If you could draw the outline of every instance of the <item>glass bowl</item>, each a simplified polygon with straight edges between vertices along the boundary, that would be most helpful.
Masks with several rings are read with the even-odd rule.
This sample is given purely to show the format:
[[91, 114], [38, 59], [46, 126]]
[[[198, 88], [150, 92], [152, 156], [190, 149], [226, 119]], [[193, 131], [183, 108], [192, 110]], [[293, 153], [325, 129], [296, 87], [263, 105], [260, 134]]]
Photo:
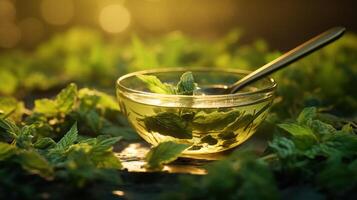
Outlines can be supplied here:
[[133, 127], [143, 139], [153, 145], [167, 141], [189, 144], [189, 148], [182, 153], [187, 154], [200, 154], [215, 153], [230, 149], [237, 146], [247, 140], [256, 131], [258, 127], [266, 117], [273, 100], [276, 87], [276, 83], [273, 79], [269, 78], [262, 79], [238, 92], [234, 94], [216, 95], [172, 95], [152, 93], [147, 89], [147, 85], [138, 78], [137, 75], [152, 75], [157, 76], [163, 83], [177, 84], [182, 74], [187, 71], [192, 72], [196, 82], [200, 88], [209, 87], [224, 87], [235, 82], [249, 73], [248, 71], [227, 69], [211, 68], [165, 68], [167, 69], [148, 70], [131, 73], [123, 76], [118, 79], [116, 92], [122, 113], [126, 116]]

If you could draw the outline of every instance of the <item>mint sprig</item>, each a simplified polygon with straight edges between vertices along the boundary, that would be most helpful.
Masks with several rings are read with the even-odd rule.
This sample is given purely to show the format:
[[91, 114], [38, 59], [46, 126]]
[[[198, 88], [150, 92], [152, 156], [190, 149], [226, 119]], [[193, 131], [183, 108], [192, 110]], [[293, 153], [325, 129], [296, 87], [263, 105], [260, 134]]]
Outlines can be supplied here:
[[189, 95], [193, 95], [193, 93], [197, 88], [197, 83], [195, 83], [194, 78], [192, 74], [193, 73], [189, 71], [184, 73], [180, 76], [180, 81], [175, 85], [164, 83], [157, 77], [152, 75], [137, 75], [138, 78], [145, 83], [148, 89], [152, 92], [160, 94], [170, 94]]

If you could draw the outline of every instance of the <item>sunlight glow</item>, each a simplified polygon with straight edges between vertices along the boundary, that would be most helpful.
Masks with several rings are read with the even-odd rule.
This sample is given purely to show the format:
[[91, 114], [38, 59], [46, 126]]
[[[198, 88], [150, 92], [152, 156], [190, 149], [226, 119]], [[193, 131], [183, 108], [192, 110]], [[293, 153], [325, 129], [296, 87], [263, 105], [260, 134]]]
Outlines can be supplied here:
[[14, 21], [16, 14], [16, 10], [12, 2], [5, 0], [0, 0], [0, 24], [3, 21]]
[[119, 33], [123, 31], [129, 26], [131, 18], [130, 14], [127, 8], [119, 4], [112, 4], [114, 5], [109, 5], [103, 8], [100, 13], [99, 17], [99, 21], [100, 25], [106, 32], [113, 33]]
[[120, 190], [117, 190], [112, 192], [114, 195], [120, 196], [124, 196], [125, 193], [124, 192]]

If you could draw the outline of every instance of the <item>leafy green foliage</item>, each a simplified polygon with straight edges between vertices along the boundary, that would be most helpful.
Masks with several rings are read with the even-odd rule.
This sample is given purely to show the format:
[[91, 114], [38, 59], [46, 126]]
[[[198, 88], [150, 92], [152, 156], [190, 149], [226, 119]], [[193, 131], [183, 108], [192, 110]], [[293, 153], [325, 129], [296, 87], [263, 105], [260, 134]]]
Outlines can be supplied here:
[[226, 199], [277, 199], [279, 196], [272, 172], [269, 170], [269, 166], [263, 161], [258, 159], [252, 152], [243, 151], [233, 153], [229, 158], [216, 162], [208, 166], [208, 175], [199, 180], [198, 177], [183, 177], [181, 180], [181, 187], [179, 191], [165, 194], [165, 198], [184, 199], [219, 199], [223, 197]]
[[300, 148], [309, 148], [309, 147], [317, 142], [317, 138], [316, 137], [313, 133], [312, 130], [306, 127], [298, 125], [299, 124], [280, 124], [279, 127], [285, 130], [290, 133], [293, 137], [295, 141], [293, 142]]
[[[269, 148], [272, 153], [270, 156], [277, 157], [279, 161], [275, 161], [272, 169], [278, 173], [283, 171], [287, 171], [288, 178], [295, 179], [301, 181], [306, 180], [314, 180], [313, 187], [318, 190], [326, 192], [335, 198], [347, 197], [352, 194], [351, 192], [356, 189], [357, 185], [356, 179], [352, 178], [354, 172], [349, 171], [354, 165], [357, 159], [357, 137], [350, 124], [346, 124], [341, 130], [336, 130], [334, 127], [319, 120], [315, 108], [305, 108], [298, 117], [296, 122], [292, 122], [288, 124], [278, 125], [288, 132], [290, 136], [276, 136], [269, 144]], [[351, 176], [346, 175], [348, 172]]]
[[[52, 38], [30, 52], [19, 50], [0, 53], [0, 199], [41, 199], [49, 197], [56, 199], [73, 198], [74, 194], [82, 193], [80, 197], [96, 198], [100, 187], [114, 184], [116, 189], [121, 182], [117, 169], [121, 169], [121, 164], [115, 156], [112, 147], [120, 138], [129, 141], [138, 137], [119, 114], [120, 109], [111, 95], [88, 88], [78, 89], [73, 83], [52, 99], [37, 99], [43, 96], [51, 96], [70, 82], [75, 82], [79, 85], [111, 90], [116, 79], [127, 72], [159, 66], [214, 66], [224, 68], [228, 67], [252, 70], [277, 57], [281, 53], [271, 51], [263, 40], [258, 40], [247, 45], [240, 44], [240, 31], [236, 30], [215, 41], [194, 40], [177, 32], [166, 35], [157, 40], [142, 41], [135, 36], [130, 43], [115, 41], [106, 42], [99, 33], [88, 29], [76, 28]], [[215, 162], [208, 168], [208, 175], [203, 177], [189, 176], [182, 177], [177, 190], [165, 195], [182, 199], [216, 199], [224, 197], [228, 199], [273, 199], [277, 198], [314, 199], [352, 199], [357, 188], [356, 129], [357, 94], [355, 89], [357, 72], [357, 35], [347, 33], [343, 38], [312, 55], [273, 75], [279, 85], [276, 100], [268, 120], [275, 129], [262, 129], [264, 133], [275, 132], [264, 157], [260, 158], [248, 152], [235, 153], [227, 159]], [[150, 119], [163, 127], [152, 126], [154, 130], [163, 129], [169, 125], [177, 129], [185, 128], [184, 137], [190, 137], [189, 126], [196, 126], [202, 129], [227, 127], [227, 131], [219, 136], [229, 139], [235, 136], [228, 130], [238, 126], [245, 126], [253, 121], [255, 116], [234, 112], [184, 113], [178, 117], [170, 116], [175, 122], [163, 123]], [[177, 93], [177, 89], [153, 80], [158, 86], [152, 92], [163, 93]], [[191, 77], [188, 73], [180, 84], [181, 90], [190, 92], [194, 85]], [[163, 152], [153, 157], [158, 168], [176, 156], [161, 162]], [[71, 138], [61, 151], [54, 150], [63, 137]], [[214, 144], [214, 138], [207, 135], [203, 141]], [[78, 135], [73, 127], [76, 121], [78, 125]], [[113, 188], [103, 192], [110, 195]], [[305, 109], [298, 115], [303, 107], [316, 106]], [[177, 133], [167, 130], [167, 135]], [[32, 109], [32, 99], [36, 99]], [[170, 118], [162, 114], [164, 119]], [[166, 192], [164, 187], [159, 189]]]
[[16, 147], [12, 145], [5, 143], [1, 142], [0, 145], [0, 160], [4, 160], [16, 153]]
[[86, 88], [78, 90], [76, 84], [71, 84], [64, 89], [53, 99], [41, 99], [35, 101], [35, 106], [33, 110], [33, 114], [27, 117], [25, 121], [29, 124], [34, 124], [35, 129], [40, 132], [42, 136], [48, 136], [54, 131], [59, 133], [59, 135], [64, 135], [66, 129], [70, 128], [70, 125], [76, 122], [80, 123], [79, 131], [83, 134], [87, 135], [104, 134], [115, 136], [121, 136], [125, 139], [130, 140], [137, 139], [137, 134], [129, 128], [126, 121], [120, 115], [120, 110], [115, 99], [111, 96], [104, 93]]
[[164, 142], [154, 147], [147, 153], [146, 158], [147, 163], [146, 166], [149, 169], [161, 169], [163, 168], [163, 164], [166, 164], [173, 161], [177, 159], [180, 154], [186, 149], [190, 146], [186, 144], [180, 144], [169, 141], [168, 142]]
[[52, 178], [53, 172], [53, 168], [45, 158], [37, 152], [35, 151], [21, 151], [18, 156], [17, 155], [16, 161], [21, 164], [22, 167], [29, 172], [33, 174], [38, 174], [44, 177], [49, 179]]
[[35, 105], [34, 112], [40, 113], [51, 116], [60, 113], [66, 114], [71, 111], [73, 107], [77, 97], [77, 87], [75, 84], [71, 84], [68, 86], [59, 93], [54, 100], [46, 99], [37, 100], [35, 101]]
[[[10, 144], [6, 142], [0, 141], [0, 162], [1, 164], [0, 171], [5, 172], [12, 169], [6, 167], [12, 165], [17, 166], [21, 166], [26, 173], [18, 169], [16, 176], [25, 177], [29, 175], [38, 175], [47, 181], [66, 182], [80, 189], [94, 181], [103, 181], [109, 183], [120, 184], [120, 179], [114, 170], [122, 168], [121, 163], [112, 151], [112, 146], [119, 141], [119, 137], [98, 136], [97, 138], [92, 138], [79, 140], [78, 135], [77, 126], [75, 123], [72, 127], [57, 143], [50, 138], [42, 138], [38, 139], [37, 133], [32, 127], [27, 125], [20, 127], [6, 120], [2, 120], [2, 132], [12, 132], [7, 135], [14, 135], [13, 140]], [[8, 183], [0, 181], [1, 186]], [[8, 194], [12, 194], [9, 190]]]
[[[63, 90], [53, 99], [41, 99], [35, 101], [35, 108], [31, 110], [24, 109], [23, 103], [11, 98], [1, 97], [0, 109], [4, 111], [0, 119], [0, 174], [13, 174], [5, 180], [0, 181], [0, 185], [5, 191], [1, 190], [0, 198], [17, 194], [17, 197], [25, 198], [36, 188], [40, 188], [47, 184], [62, 185], [68, 190], [83, 189], [98, 181], [106, 185], [117, 185], [121, 183], [117, 170], [122, 168], [121, 163], [113, 152], [113, 145], [119, 141], [122, 135], [124, 139], [137, 139], [136, 135], [118, 115], [120, 110], [113, 97], [98, 91], [87, 89], [78, 90], [76, 84], [71, 84]], [[30, 176], [41, 177], [22, 182], [18, 179], [26, 179]], [[23, 192], [15, 190], [9, 190], [17, 183], [17, 188], [29, 192]], [[81, 129], [77, 129], [77, 121], [81, 123]], [[95, 126], [89, 126], [85, 123], [97, 124]], [[50, 195], [59, 195], [52, 191]], [[107, 134], [102, 136], [94, 137], [100, 134]], [[35, 193], [29, 196], [38, 195]]]
[[336, 130], [330, 125], [319, 120], [316, 108], [311, 107], [303, 110], [298, 117], [296, 121], [278, 125], [287, 135], [278, 132], [270, 143], [265, 155], [261, 158], [257, 158], [255, 154], [248, 150], [238, 150], [231, 155], [226, 159], [215, 162], [208, 167], [208, 175], [201, 178], [189, 176], [182, 177], [179, 191], [166, 192], [163, 198], [186, 199], [203, 199], [207, 198], [218, 199], [224, 196], [227, 199], [274, 199], [295, 197], [299, 199], [316, 198], [321, 199], [330, 198], [335, 199], [348, 198], [352, 197], [357, 187], [356, 171], [357, 151], [357, 136], [350, 124], [346, 124], [341, 130]]

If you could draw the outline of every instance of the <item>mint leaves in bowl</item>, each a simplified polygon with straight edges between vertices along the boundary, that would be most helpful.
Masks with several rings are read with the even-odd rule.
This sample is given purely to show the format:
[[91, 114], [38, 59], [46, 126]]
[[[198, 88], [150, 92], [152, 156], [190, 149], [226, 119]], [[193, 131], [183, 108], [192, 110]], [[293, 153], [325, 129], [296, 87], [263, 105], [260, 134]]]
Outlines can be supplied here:
[[251, 136], [265, 118], [273, 100], [276, 85], [273, 79], [263, 79], [237, 93], [221, 95], [203, 94], [199, 88], [212, 87], [224, 87], [233, 83], [243, 77], [250, 72], [238, 70], [213, 69], [199, 68], [189, 70], [181, 68], [170, 68], [166, 69], [141, 71], [128, 74], [118, 79], [117, 84], [117, 94], [122, 113], [127, 117], [129, 121], [142, 138], [154, 145], [167, 141], [188, 144], [189, 148], [184, 151], [185, 154], [203, 154], [220, 152], [238, 146]]

